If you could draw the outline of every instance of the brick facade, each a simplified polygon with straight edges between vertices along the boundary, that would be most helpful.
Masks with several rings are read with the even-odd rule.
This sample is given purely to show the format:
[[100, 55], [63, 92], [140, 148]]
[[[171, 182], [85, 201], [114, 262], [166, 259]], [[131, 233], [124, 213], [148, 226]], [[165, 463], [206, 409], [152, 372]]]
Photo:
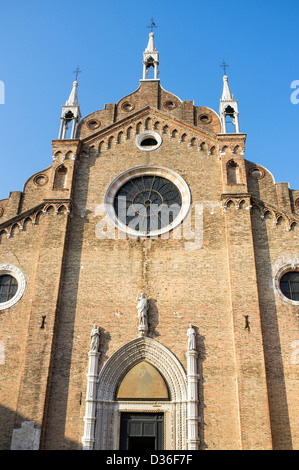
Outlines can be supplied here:
[[[90, 332], [95, 323], [101, 328], [99, 372], [118, 349], [138, 337], [136, 294], [143, 290], [149, 301], [149, 337], [169, 349], [186, 371], [187, 329], [191, 322], [197, 333], [200, 449], [299, 449], [298, 364], [296, 353], [299, 339], [299, 302], [290, 302], [279, 293], [275, 283], [277, 272], [286, 266], [299, 267], [299, 206], [295, 203], [299, 196], [299, 191], [291, 191], [286, 184], [275, 183], [270, 172], [244, 158], [246, 136], [242, 134], [222, 134], [218, 115], [211, 110], [180, 99], [162, 88], [159, 80], [141, 80], [137, 91], [81, 120], [76, 140], [53, 140], [53, 163], [49, 168], [34, 175], [27, 181], [23, 193], [13, 192], [8, 199], [0, 201], [3, 214], [0, 220], [0, 264], [14, 265], [23, 271], [26, 279], [26, 289], [21, 300], [10, 308], [0, 311], [0, 338], [4, 349], [1, 365], [1, 414], [0, 449], [10, 449], [13, 434], [27, 421], [33, 423], [39, 437], [39, 449], [81, 449], [84, 426]], [[191, 239], [186, 218], [176, 229], [156, 238], [132, 238], [112, 227], [113, 238], [99, 231], [105, 216], [103, 205], [108, 187], [117, 176], [131, 169], [155, 166], [166, 168], [180, 175], [188, 185], [191, 195]], [[136, 139], [142, 132], [155, 130], [162, 138], [162, 145], [154, 151], [144, 151], [136, 146]], [[230, 178], [228, 168], [232, 160], [238, 173], [234, 182]], [[166, 434], [172, 431], [166, 418]], [[66, 168], [58, 178], [58, 168]], [[199, 119], [207, 114], [206, 124]], [[255, 169], [261, 169], [257, 180]]]

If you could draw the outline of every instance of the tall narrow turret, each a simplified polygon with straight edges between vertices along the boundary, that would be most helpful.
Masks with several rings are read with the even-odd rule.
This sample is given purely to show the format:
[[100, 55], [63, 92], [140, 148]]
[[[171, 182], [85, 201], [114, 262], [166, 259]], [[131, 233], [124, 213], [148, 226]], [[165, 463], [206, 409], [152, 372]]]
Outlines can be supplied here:
[[229, 133], [227, 129], [227, 119], [231, 117], [235, 133], [240, 133], [239, 125], [239, 121], [238, 102], [234, 97], [231, 92], [228, 81], [228, 76], [225, 74], [223, 77], [223, 90], [222, 97], [220, 101], [220, 107], [219, 111], [221, 120], [222, 133]]
[[[81, 117], [80, 107], [78, 103], [78, 93], [77, 91], [78, 83], [76, 79], [73, 83], [73, 87], [69, 97], [64, 106], [62, 106], [61, 121], [60, 129], [58, 139], [68, 139], [66, 138], [74, 139], [76, 138], [76, 134], [79, 121], [80, 121]], [[67, 136], [67, 132], [72, 122], [71, 134], [70, 132], [70, 137]]]
[[[155, 46], [154, 39], [154, 33], [150, 31], [149, 35], [149, 39], [147, 47], [144, 52], [143, 55], [143, 80], [158, 80], [159, 70], [158, 71], [159, 61], [159, 53], [156, 48]], [[148, 73], [151, 68], [155, 69], [154, 70], [154, 73], [153, 78], [148, 77]]]

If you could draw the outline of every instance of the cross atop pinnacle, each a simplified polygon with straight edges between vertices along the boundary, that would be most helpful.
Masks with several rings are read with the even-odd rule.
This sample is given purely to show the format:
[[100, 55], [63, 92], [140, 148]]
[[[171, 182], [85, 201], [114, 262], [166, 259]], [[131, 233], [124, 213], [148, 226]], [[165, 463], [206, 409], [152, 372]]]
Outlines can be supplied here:
[[153, 16], [151, 19], [151, 25], [146, 27], [151, 29], [151, 32], [153, 32], [153, 29], [158, 27], [156, 25], [154, 22]]
[[78, 74], [82, 72], [80, 71], [79, 67], [78, 65], [75, 71], [72, 72], [75, 74], [75, 79], [77, 82]]
[[229, 65], [225, 63], [224, 59], [222, 63], [220, 66], [221, 67], [222, 67], [224, 71], [224, 75], [226, 75], [226, 69]]

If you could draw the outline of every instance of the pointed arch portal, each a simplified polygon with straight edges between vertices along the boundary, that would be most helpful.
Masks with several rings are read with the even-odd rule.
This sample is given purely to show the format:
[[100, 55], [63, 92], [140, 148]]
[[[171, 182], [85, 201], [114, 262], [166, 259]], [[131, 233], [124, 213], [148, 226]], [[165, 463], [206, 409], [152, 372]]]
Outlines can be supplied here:
[[[158, 421], [163, 414], [164, 426], [163, 447], [168, 450], [173, 449], [179, 450], [187, 449], [187, 377], [184, 368], [172, 352], [156, 340], [146, 337], [140, 337], [124, 345], [112, 355], [105, 364], [99, 374], [96, 399], [97, 403], [95, 430], [95, 442], [94, 449], [109, 450], [119, 450], [122, 417], [127, 416], [129, 412], [134, 415], [146, 415], [154, 421], [154, 414]], [[133, 374], [142, 371], [142, 367], [146, 367], [146, 363], [148, 368], [146, 372], [160, 383], [161, 390], [163, 390], [162, 379], [167, 389], [167, 397], [164, 390], [155, 400], [153, 396], [144, 398], [131, 395], [130, 397], [118, 396], [119, 390], [123, 390], [124, 383], [131, 380]]]

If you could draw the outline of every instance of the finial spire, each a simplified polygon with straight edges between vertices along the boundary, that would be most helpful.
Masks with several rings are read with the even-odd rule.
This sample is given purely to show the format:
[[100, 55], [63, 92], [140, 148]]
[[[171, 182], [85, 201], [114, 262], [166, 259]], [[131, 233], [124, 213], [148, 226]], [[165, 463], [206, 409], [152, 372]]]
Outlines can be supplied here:
[[234, 98], [230, 90], [229, 84], [228, 81], [228, 77], [229, 76], [225, 75], [223, 77], [223, 87], [222, 100], [233, 100]]
[[[153, 29], [157, 27], [152, 17], [151, 21], [151, 25], [146, 28], [151, 28], [151, 32], [149, 34], [149, 39], [147, 47], [143, 54], [143, 80], [158, 80], [158, 76], [159, 72], [158, 68], [159, 62], [159, 54], [155, 46], [154, 39], [154, 34]], [[154, 68], [154, 78], [148, 78], [148, 73], [150, 68]]]
[[73, 83], [73, 87], [70, 95], [68, 100], [66, 101], [66, 105], [71, 106], [78, 106], [78, 94], [77, 90], [78, 86], [78, 80], [77, 82], [78, 76], [78, 74], [81, 73], [81, 72], [78, 65], [76, 69], [73, 73], [75, 74], [75, 80]]
[[[58, 139], [75, 139], [77, 130], [78, 124], [81, 118], [80, 108], [78, 100], [78, 91], [77, 93], [78, 84], [77, 79], [80, 72], [79, 67], [77, 67], [76, 71], [72, 72], [76, 74], [76, 79], [73, 83], [73, 86], [69, 97], [64, 106], [62, 106], [61, 122], [60, 127]], [[70, 133], [70, 137], [68, 137], [68, 131], [72, 122], [72, 125]]]
[[222, 67], [224, 67], [224, 71], [225, 75], [223, 77], [223, 90], [222, 97], [220, 101], [220, 107], [219, 114], [220, 112], [221, 121], [222, 133], [228, 133], [227, 122], [227, 118], [232, 119], [232, 125], [233, 123], [235, 133], [240, 133], [239, 126], [239, 122], [238, 101], [234, 97], [230, 89], [228, 82], [228, 77], [226, 74], [226, 70], [227, 64], [223, 61]]
[[78, 82], [76, 81], [73, 82], [73, 87], [69, 97], [67, 101], [66, 102], [66, 106], [78, 106], [78, 94], [77, 92]]

